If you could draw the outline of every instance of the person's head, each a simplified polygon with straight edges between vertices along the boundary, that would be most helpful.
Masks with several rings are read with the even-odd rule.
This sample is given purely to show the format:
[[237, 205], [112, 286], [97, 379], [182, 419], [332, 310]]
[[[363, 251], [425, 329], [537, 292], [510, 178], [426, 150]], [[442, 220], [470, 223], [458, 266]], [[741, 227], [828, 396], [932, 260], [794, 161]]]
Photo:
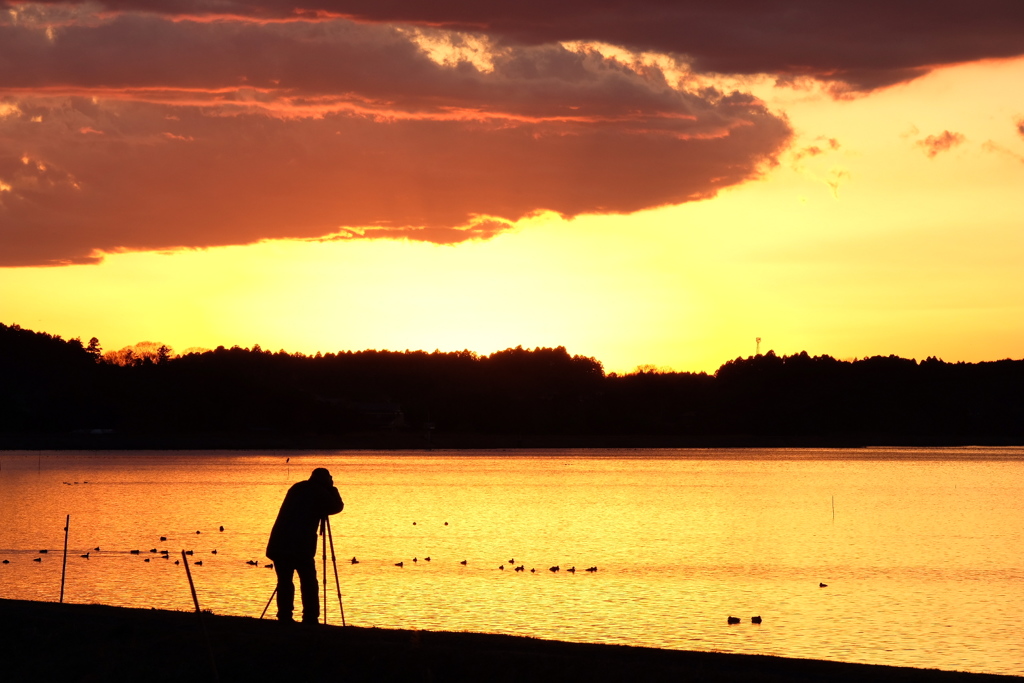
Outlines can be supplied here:
[[311, 474], [309, 481], [317, 484], [329, 486], [333, 485], [333, 478], [329, 471], [325, 468], [315, 468]]

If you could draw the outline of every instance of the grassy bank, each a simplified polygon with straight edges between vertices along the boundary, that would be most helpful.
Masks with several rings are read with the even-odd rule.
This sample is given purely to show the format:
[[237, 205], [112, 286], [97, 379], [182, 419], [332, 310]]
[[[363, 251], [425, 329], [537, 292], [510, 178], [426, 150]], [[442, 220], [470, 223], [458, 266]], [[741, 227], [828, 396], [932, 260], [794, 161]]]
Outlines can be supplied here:
[[665, 650], [621, 646], [567, 643], [501, 635], [347, 627], [287, 625], [269, 620], [190, 613], [7, 600], [0, 600], [0, 616], [7, 632], [2, 641], [4, 680], [89, 681], [136, 680], [214, 680], [215, 669], [221, 681], [518, 681], [752, 681], [969, 681], [974, 682], [1022, 680], [1014, 677], [759, 656]]

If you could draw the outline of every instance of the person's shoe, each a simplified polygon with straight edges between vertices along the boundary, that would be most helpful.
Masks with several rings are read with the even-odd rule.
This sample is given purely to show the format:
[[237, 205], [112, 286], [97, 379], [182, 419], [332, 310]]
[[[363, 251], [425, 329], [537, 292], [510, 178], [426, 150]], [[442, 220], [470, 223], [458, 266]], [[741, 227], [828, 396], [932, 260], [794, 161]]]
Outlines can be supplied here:
[[291, 615], [279, 615], [277, 620], [281, 623], [296, 623]]

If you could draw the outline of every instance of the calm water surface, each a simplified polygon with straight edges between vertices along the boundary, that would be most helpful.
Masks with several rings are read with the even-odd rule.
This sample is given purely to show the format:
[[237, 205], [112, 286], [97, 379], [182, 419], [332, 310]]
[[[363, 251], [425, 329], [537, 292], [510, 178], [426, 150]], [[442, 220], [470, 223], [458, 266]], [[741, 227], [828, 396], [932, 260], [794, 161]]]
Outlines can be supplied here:
[[[286, 489], [318, 466], [330, 467], [347, 507], [332, 520], [347, 622], [353, 625], [505, 633], [565, 640], [775, 655], [1024, 675], [1024, 642], [1018, 630], [1024, 595], [1024, 449], [964, 449], [750, 450], [627, 450], [352, 453], [0, 453], [0, 560], [0, 597], [54, 601], [59, 598], [64, 518], [71, 515], [65, 601], [192, 610], [185, 570], [173, 558], [189, 548], [200, 604], [218, 613], [259, 616], [274, 589], [274, 571], [263, 567], [266, 538]], [[333, 594], [328, 615], [331, 623], [341, 623]], [[150, 549], [172, 550], [166, 561]], [[726, 625], [731, 614], [743, 623]]]

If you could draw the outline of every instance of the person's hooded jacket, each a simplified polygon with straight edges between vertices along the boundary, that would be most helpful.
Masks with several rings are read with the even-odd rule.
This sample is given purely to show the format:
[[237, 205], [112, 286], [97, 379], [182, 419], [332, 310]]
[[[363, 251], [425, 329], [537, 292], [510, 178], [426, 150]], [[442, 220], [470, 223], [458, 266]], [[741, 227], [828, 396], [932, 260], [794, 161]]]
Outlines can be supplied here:
[[320, 520], [331, 514], [335, 514], [343, 510], [344, 504], [328, 470], [321, 468], [316, 468], [308, 480], [298, 482], [290, 488], [283, 502], [271, 532], [266, 552], [267, 557], [273, 560], [278, 557], [287, 556], [316, 556], [317, 536]]

